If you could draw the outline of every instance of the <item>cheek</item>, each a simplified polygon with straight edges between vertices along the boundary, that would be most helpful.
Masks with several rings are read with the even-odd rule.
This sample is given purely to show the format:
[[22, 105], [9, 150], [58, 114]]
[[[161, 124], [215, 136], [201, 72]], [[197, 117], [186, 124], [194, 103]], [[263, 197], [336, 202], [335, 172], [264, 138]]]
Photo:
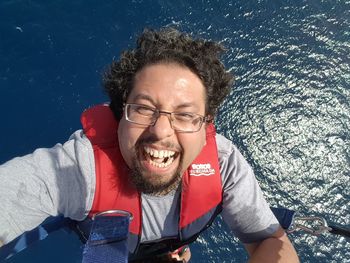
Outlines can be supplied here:
[[132, 129], [129, 127], [129, 123], [123, 118], [122, 120], [121, 118], [118, 128], [118, 140], [121, 153], [125, 161], [128, 165], [130, 167], [132, 160], [134, 151], [133, 148], [134, 147], [137, 140], [138, 136], [135, 132], [136, 129]]
[[201, 132], [200, 134], [193, 134], [193, 136], [188, 136], [182, 140], [182, 143], [184, 151], [184, 157], [183, 162], [185, 170], [191, 164], [201, 151], [206, 142], [206, 137], [205, 132]]

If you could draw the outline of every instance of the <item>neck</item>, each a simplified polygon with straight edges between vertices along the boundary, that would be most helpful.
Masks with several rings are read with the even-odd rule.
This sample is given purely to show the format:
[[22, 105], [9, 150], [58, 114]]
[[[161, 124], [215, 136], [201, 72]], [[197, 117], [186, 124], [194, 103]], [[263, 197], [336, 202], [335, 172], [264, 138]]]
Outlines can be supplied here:
[[155, 196], [159, 197], [167, 195], [172, 192], [174, 192], [180, 189], [181, 189], [181, 180], [178, 180], [178, 181], [171, 185], [165, 189], [163, 189], [159, 191], [155, 191], [147, 193], [148, 192], [143, 192], [143, 193], [151, 196]]

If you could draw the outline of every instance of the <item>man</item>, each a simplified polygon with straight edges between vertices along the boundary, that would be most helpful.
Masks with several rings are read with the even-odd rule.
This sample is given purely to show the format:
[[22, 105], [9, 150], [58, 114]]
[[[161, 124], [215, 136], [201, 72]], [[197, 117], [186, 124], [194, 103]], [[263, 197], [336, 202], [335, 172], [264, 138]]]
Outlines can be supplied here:
[[[145, 30], [138, 40], [136, 48], [123, 53], [119, 61], [112, 63], [104, 78], [104, 86], [111, 100], [109, 106], [101, 105], [88, 110], [82, 114], [83, 131], [78, 131], [63, 145], [58, 144], [51, 149], [38, 149], [33, 154], [11, 160], [0, 167], [1, 182], [0, 187], [0, 238], [5, 244], [22, 233], [37, 226], [48, 216], [62, 214], [75, 220], [84, 222], [98, 212], [114, 209], [126, 210], [134, 215], [129, 231], [129, 242], [130, 260], [150, 259], [161, 255], [188, 260], [189, 256], [186, 244], [194, 241], [201, 231], [205, 230], [220, 212], [232, 231], [244, 244], [250, 256], [250, 262], [299, 262], [296, 252], [263, 197], [252, 170], [234, 145], [222, 136], [215, 133], [213, 122], [217, 109], [229, 92], [233, 79], [218, 58], [223, 49], [218, 43], [193, 38], [169, 27], [159, 31]], [[171, 254], [179, 249], [180, 253]]]

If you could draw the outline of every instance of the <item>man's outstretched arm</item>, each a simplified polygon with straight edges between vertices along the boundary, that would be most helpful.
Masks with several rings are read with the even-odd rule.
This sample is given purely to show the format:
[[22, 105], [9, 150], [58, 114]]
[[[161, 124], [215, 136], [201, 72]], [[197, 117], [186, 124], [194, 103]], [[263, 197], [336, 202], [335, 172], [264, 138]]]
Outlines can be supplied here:
[[273, 235], [273, 236], [262, 241], [258, 243], [244, 244], [247, 251], [250, 257], [248, 263], [258, 263], [256, 262], [262, 263], [266, 262], [271, 263], [283, 262], [284, 263], [298, 263], [299, 259], [297, 254], [285, 231], [280, 227]]

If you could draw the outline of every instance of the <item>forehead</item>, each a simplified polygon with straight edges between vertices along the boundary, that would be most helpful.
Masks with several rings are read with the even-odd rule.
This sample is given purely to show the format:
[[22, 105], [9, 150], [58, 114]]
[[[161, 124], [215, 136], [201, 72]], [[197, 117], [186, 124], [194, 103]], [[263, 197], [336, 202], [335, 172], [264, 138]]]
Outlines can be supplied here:
[[136, 74], [132, 91], [128, 97], [128, 102], [141, 103], [149, 103], [164, 109], [169, 108], [175, 108], [180, 106], [178, 105], [185, 105], [194, 107], [201, 111], [205, 104], [205, 88], [199, 77], [188, 68], [174, 63], [163, 63], [146, 66]]

